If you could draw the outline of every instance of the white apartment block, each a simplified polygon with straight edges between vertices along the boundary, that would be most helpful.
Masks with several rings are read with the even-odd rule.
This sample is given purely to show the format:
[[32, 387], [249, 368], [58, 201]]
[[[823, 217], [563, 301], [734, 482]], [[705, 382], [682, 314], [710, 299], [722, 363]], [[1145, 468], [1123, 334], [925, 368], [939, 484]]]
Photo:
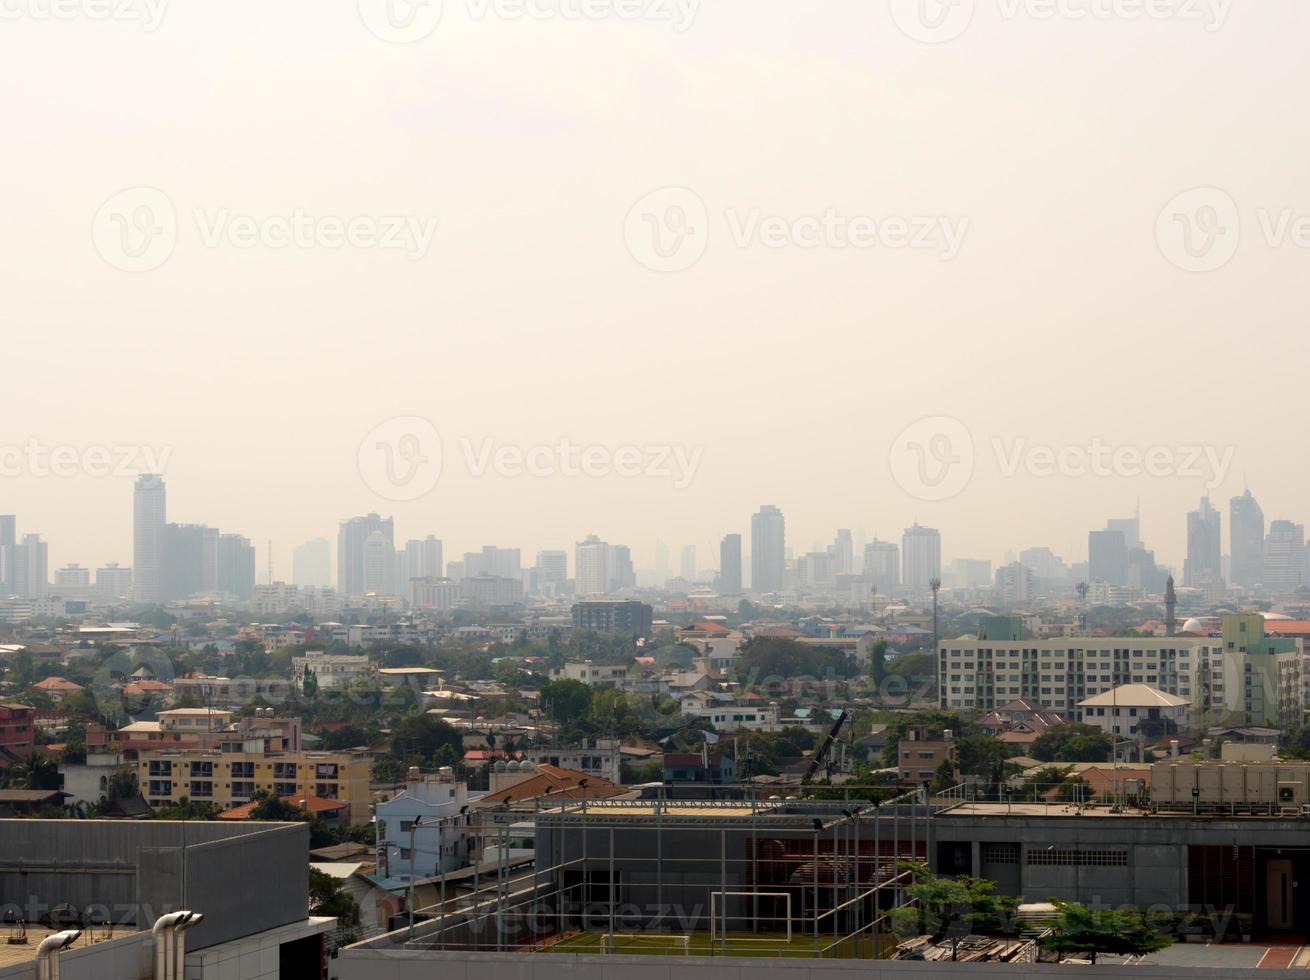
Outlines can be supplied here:
[[363, 674], [373, 669], [373, 665], [368, 656], [333, 654], [317, 651], [309, 651], [305, 655], [292, 658], [293, 679], [296, 685], [303, 688], [307, 673], [312, 671], [320, 692], [346, 687]]
[[967, 637], [943, 642], [938, 651], [939, 705], [944, 708], [987, 711], [1020, 697], [1075, 718], [1079, 702], [1117, 686], [1142, 683], [1191, 702], [1195, 711], [1258, 714], [1251, 723], [1263, 723], [1271, 705], [1298, 710], [1304, 703], [1303, 654], [1280, 655], [1268, 669], [1262, 657], [1224, 651], [1222, 638], [1064, 637], [1038, 640], [994, 641]]
[[628, 666], [596, 664], [590, 661], [585, 662], [567, 662], [551, 673], [552, 680], [573, 680], [582, 682], [593, 688], [623, 688], [628, 678]]
[[701, 699], [694, 696], [683, 700], [680, 707], [683, 716], [708, 721], [716, 731], [726, 733], [742, 731], [767, 732], [781, 731], [780, 712], [778, 705], [747, 706]]

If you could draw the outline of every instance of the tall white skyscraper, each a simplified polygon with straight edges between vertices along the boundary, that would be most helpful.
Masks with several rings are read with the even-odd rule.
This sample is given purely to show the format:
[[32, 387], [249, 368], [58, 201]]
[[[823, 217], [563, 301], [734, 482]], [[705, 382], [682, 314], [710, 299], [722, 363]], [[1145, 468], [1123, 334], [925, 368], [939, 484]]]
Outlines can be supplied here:
[[881, 592], [886, 593], [899, 586], [901, 582], [901, 571], [900, 548], [895, 543], [876, 540], [867, 543], [864, 549], [864, 558], [863, 575], [871, 580], [873, 585]]
[[140, 602], [159, 602], [163, 597], [163, 568], [165, 537], [165, 527], [167, 522], [166, 489], [162, 477], [152, 474], [138, 476], [134, 490], [134, 556], [133, 577], [135, 598]]
[[752, 516], [751, 529], [752, 548], [751, 561], [752, 576], [751, 591], [758, 593], [778, 592], [784, 587], [786, 563], [785, 517], [775, 505], [763, 505], [757, 513]]
[[581, 596], [608, 594], [611, 575], [611, 561], [610, 546], [595, 535], [591, 535], [575, 546], [575, 565], [576, 593]]
[[[384, 584], [382, 591], [389, 593], [395, 570], [394, 523], [392, 518], [383, 519], [377, 513], [342, 521], [339, 528], [337, 556], [338, 569], [337, 589], [345, 598], [360, 595], [376, 590], [376, 586]], [[377, 533], [385, 544], [385, 555], [380, 554], [384, 547], [376, 542], [369, 548], [370, 538]]]
[[26, 534], [16, 548], [15, 574], [16, 580], [16, 593], [22, 597], [32, 599], [45, 597], [49, 591], [48, 546], [37, 534]]
[[916, 524], [904, 532], [902, 543], [902, 584], [916, 592], [928, 590], [930, 581], [941, 577], [941, 538], [938, 530]]
[[12, 515], [0, 515], [0, 597], [13, 590], [16, 557], [15, 550], [17, 543], [16, 518]]
[[1259, 584], [1262, 580], [1264, 560], [1265, 517], [1262, 510], [1248, 488], [1242, 495], [1230, 499], [1230, 577], [1234, 585], [1249, 587]]

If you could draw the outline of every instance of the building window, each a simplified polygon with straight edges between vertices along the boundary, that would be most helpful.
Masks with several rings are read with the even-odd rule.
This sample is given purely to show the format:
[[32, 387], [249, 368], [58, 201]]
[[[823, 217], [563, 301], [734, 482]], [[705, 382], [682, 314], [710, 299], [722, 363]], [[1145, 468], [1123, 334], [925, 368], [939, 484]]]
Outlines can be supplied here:
[[1077, 849], [1055, 848], [1053, 849], [1032, 849], [1028, 851], [1027, 861], [1028, 865], [1069, 866], [1126, 867], [1128, 863], [1127, 849]]

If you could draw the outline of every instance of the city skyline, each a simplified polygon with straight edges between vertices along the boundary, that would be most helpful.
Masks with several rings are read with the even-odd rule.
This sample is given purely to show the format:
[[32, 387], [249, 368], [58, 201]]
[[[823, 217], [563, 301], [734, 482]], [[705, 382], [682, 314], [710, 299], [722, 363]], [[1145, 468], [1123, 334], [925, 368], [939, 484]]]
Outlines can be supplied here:
[[[1140, 499], [1131, 518], [1105, 518], [1105, 530], [1089, 530], [1085, 554], [1062, 554], [1046, 545], [1004, 546], [996, 557], [962, 556], [943, 546], [941, 530], [913, 522], [894, 541], [866, 529], [834, 528], [832, 541], [805, 544], [786, 532], [786, 517], [779, 508], [766, 504], [748, 520], [746, 533], [729, 531], [705, 551], [709, 560], [699, 561], [696, 543], [681, 545], [676, 561], [670, 559], [670, 541], [659, 537], [644, 552], [628, 543], [610, 546], [591, 534], [564, 548], [500, 548], [483, 544], [467, 552], [431, 531], [397, 532], [395, 518], [375, 513], [338, 520], [335, 548], [325, 535], [292, 544], [288, 575], [269, 568], [267, 550], [246, 537], [201, 525], [167, 522], [167, 482], [150, 473], [135, 480], [132, 508], [132, 562], [49, 559], [50, 537], [22, 526], [21, 515], [0, 515], [0, 572], [17, 581], [16, 557], [48, 569], [47, 582], [62, 568], [107, 568], [111, 578], [120, 566], [135, 574], [132, 596], [142, 601], [183, 597], [175, 591], [164, 597], [158, 581], [177, 570], [166, 568], [168, 556], [189, 548], [196, 556], [186, 568], [211, 591], [236, 581], [238, 595], [247, 599], [252, 585], [279, 582], [334, 587], [348, 595], [376, 592], [404, 595], [403, 583], [411, 577], [465, 577], [511, 567], [515, 576], [534, 567], [523, 555], [563, 555], [566, 568], [575, 576], [582, 548], [590, 539], [622, 552], [623, 581], [682, 578], [695, 583], [716, 582], [733, 538], [737, 539], [735, 558], [752, 572], [740, 575], [747, 591], [778, 591], [785, 571], [803, 584], [858, 570], [886, 589], [889, 582], [887, 560], [875, 553], [878, 547], [890, 548], [889, 560], [898, 564], [895, 585], [915, 586], [912, 578], [944, 577], [951, 587], [977, 587], [994, 576], [997, 589], [1013, 590], [1015, 573], [1001, 571], [1023, 562], [1040, 580], [1043, 566], [1058, 557], [1069, 574], [1082, 565], [1081, 579], [1114, 587], [1129, 586], [1159, 595], [1167, 571], [1184, 585], [1201, 586], [1220, 580], [1231, 586], [1270, 585], [1285, 589], [1309, 578], [1303, 523], [1271, 517], [1268, 536], [1255, 535], [1267, 523], [1259, 499], [1249, 488], [1217, 506], [1207, 497], [1185, 515], [1189, 551], [1179, 563], [1157, 561], [1152, 528], [1143, 529]], [[929, 552], [905, 547], [918, 528], [933, 536]], [[613, 586], [612, 558], [607, 556], [596, 573]], [[314, 570], [298, 574], [309, 548], [315, 548]], [[513, 556], [510, 565], [500, 565], [496, 552]], [[766, 589], [755, 586], [764, 568]], [[336, 570], [324, 579], [323, 564]]]

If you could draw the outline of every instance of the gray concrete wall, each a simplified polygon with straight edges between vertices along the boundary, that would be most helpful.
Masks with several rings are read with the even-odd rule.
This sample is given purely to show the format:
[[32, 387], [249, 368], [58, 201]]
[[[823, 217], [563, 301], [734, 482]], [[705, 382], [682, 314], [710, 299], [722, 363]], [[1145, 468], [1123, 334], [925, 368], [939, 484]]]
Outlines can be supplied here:
[[0, 820], [0, 910], [15, 911], [27, 920], [37, 920], [51, 908], [68, 903], [83, 910], [93, 906], [96, 919], [147, 928], [164, 912], [188, 907], [207, 914], [206, 921], [189, 933], [188, 944], [197, 949], [306, 918], [308, 905], [307, 878], [308, 826], [299, 824], [142, 821]]
[[[353, 949], [342, 951], [337, 961], [338, 980], [429, 980], [436, 975], [448, 980], [882, 980], [924, 980], [969, 977], [985, 980], [1017, 977], [1035, 980], [1067, 980], [1078, 967], [1049, 964], [939, 964], [888, 961], [619, 956], [582, 956], [567, 954], [423, 953]], [[1139, 980], [1194, 980], [1210, 971], [1167, 967], [1120, 967], [1100, 964], [1093, 971], [1096, 977], [1135, 978]], [[1223, 980], [1255, 980], [1268, 975], [1256, 970], [1223, 970]]]
[[[152, 976], [153, 964], [150, 936], [149, 932], [135, 934], [86, 947], [79, 947], [63, 953], [60, 960], [61, 980], [135, 980]], [[34, 961], [0, 970], [0, 980], [35, 980], [36, 974]]]

